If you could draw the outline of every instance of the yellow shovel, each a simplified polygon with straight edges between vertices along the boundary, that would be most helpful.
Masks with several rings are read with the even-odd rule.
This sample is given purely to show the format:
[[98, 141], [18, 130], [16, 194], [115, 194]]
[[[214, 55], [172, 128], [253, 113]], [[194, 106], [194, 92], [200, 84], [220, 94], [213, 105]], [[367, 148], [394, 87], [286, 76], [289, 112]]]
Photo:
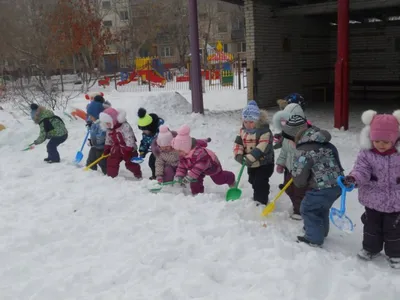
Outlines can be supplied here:
[[275, 210], [275, 203], [286, 190], [292, 183], [293, 182], [293, 178], [291, 178], [286, 184], [283, 188], [275, 197], [272, 201], [268, 204], [267, 205], [262, 212], [262, 216], [264, 216], [264, 217], [268, 215]]
[[85, 171], [89, 170], [91, 167], [95, 165], [103, 159], [108, 157], [109, 156], [111, 155], [109, 154], [105, 155], [100, 156], [97, 160], [96, 160], [84, 168]]

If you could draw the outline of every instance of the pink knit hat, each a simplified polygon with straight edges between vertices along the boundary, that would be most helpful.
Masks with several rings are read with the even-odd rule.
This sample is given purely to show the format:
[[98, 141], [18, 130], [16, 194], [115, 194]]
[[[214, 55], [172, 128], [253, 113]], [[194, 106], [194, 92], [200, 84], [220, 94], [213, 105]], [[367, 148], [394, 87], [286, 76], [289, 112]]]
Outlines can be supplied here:
[[372, 110], [368, 110], [362, 114], [362, 120], [365, 125], [367, 125], [363, 130], [361, 134], [361, 145], [365, 148], [371, 148], [372, 146], [371, 141], [390, 141], [395, 145], [400, 136], [400, 130], [399, 126], [400, 120], [400, 110], [395, 111], [392, 115], [386, 114], [377, 114], [377, 112]]
[[173, 135], [172, 134], [169, 130], [168, 126], [164, 125], [161, 125], [159, 128], [159, 134], [158, 134], [156, 142], [157, 142], [158, 146], [163, 147], [171, 146], [171, 143], [173, 139]]
[[192, 145], [192, 139], [190, 136], [190, 129], [188, 125], [184, 125], [179, 128], [177, 132], [177, 136], [172, 140], [171, 145], [175, 150], [181, 150], [187, 153], [191, 151]]
[[99, 115], [99, 119], [101, 123], [110, 123], [113, 125], [112, 127], [116, 126], [118, 123], [122, 123], [126, 122], [126, 112], [122, 110], [117, 110], [114, 108], [111, 107], [106, 109]]

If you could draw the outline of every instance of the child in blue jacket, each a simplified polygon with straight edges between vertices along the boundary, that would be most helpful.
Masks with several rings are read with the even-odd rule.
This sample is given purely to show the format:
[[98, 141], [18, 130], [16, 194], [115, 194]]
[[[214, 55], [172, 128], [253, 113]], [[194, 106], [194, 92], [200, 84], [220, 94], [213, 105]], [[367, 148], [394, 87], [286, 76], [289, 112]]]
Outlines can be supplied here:
[[[159, 127], [164, 124], [164, 120], [157, 115], [153, 113], [147, 114], [147, 111], [143, 108], [138, 109], [138, 127], [142, 132], [142, 139], [139, 148], [139, 154], [141, 158], [144, 158], [148, 152], [151, 152], [151, 145], [157, 136], [159, 131]], [[152, 174], [149, 180], [155, 180], [156, 178], [155, 169], [155, 165], [156, 159], [153, 153], [149, 157], [149, 166], [151, 170]]]
[[[103, 154], [106, 136], [106, 131], [103, 130], [100, 125], [99, 118], [100, 113], [103, 112], [104, 108], [103, 103], [95, 101], [92, 101], [87, 107], [87, 113], [88, 117], [92, 123], [90, 127], [90, 137], [88, 140], [88, 145], [91, 147], [86, 164], [87, 166], [99, 158]], [[107, 158], [101, 160], [98, 164], [105, 175], [107, 174]], [[97, 165], [91, 167], [92, 170], [97, 170]]]

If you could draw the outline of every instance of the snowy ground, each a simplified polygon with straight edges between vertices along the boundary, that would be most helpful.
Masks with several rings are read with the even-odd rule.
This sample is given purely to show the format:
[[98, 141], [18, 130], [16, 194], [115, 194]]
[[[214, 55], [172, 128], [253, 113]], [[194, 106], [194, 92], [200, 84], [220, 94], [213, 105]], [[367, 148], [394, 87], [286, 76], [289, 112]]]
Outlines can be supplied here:
[[[99, 172], [86, 172], [71, 163], [85, 135], [84, 121], [67, 121], [70, 137], [59, 149], [64, 162], [58, 165], [47, 165], [41, 160], [46, 156], [45, 144], [26, 152], [19, 151], [36, 138], [38, 129], [28, 117], [20, 117], [19, 122], [5, 111], [0, 111], [0, 122], [8, 127], [0, 133], [0, 266], [0, 300], [50, 300], [59, 299], [112, 300], [236, 299], [313, 300], [355, 300], [398, 299], [400, 290], [400, 273], [389, 268], [383, 256], [370, 263], [359, 261], [355, 255], [361, 246], [362, 228], [359, 219], [363, 210], [357, 200], [357, 191], [348, 196], [348, 214], [357, 226], [352, 236], [333, 228], [322, 250], [295, 243], [296, 235], [301, 234], [302, 224], [289, 219], [290, 203], [285, 195], [278, 202], [276, 212], [266, 219], [260, 218], [260, 210], [254, 206], [250, 198], [252, 192], [245, 176], [240, 185], [243, 190], [243, 200], [230, 203], [224, 201], [226, 188], [213, 185], [210, 180], [206, 180], [206, 194], [194, 197], [177, 188], [170, 188], [158, 194], [150, 194], [147, 189], [150, 180], [136, 181], [121, 164], [120, 178], [112, 179], [104, 176]], [[106, 97], [117, 108], [124, 108], [139, 140], [141, 135], [136, 126], [136, 111], [141, 106], [159, 114], [174, 129], [184, 123], [190, 123], [193, 137], [212, 137], [210, 148], [215, 151], [226, 169], [238, 172], [239, 166], [232, 158], [232, 144], [240, 124], [240, 110], [245, 104], [245, 91], [212, 92], [205, 95], [206, 116], [190, 115], [191, 104], [173, 92], [161, 93], [129, 93], [107, 92]], [[361, 127], [359, 111], [354, 113], [350, 132], [331, 131], [346, 171], [350, 170], [358, 150], [358, 132]], [[308, 118], [317, 125], [328, 129], [332, 128], [332, 108], [307, 110]], [[278, 192], [278, 184], [282, 182], [281, 174], [273, 174], [271, 197]], [[82, 96], [70, 105], [83, 108], [87, 103]], [[145, 179], [150, 176], [149, 168], [143, 164]]]

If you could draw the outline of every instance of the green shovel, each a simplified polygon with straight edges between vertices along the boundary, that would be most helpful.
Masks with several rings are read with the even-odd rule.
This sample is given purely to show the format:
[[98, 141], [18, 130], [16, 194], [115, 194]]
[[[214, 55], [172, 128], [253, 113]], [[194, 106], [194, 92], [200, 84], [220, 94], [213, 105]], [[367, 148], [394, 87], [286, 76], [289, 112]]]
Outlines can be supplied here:
[[240, 199], [240, 198], [242, 194], [242, 190], [238, 188], [239, 183], [242, 176], [242, 174], [246, 165], [244, 161], [243, 163], [236, 181], [235, 187], [230, 188], [227, 192], [226, 195], [226, 201], [232, 201]]

